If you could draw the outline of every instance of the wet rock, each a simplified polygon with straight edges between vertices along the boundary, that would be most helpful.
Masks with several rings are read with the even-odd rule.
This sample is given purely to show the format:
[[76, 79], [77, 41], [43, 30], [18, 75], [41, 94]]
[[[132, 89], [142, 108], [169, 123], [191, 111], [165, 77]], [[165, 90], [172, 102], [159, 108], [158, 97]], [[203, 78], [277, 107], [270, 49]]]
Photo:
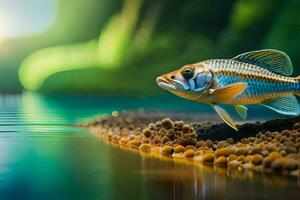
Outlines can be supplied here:
[[173, 127], [173, 123], [169, 118], [165, 118], [164, 120], [163, 118], [161, 125], [162, 123], [162, 126], [166, 129], [172, 129]]
[[254, 165], [261, 165], [263, 161], [263, 157], [259, 154], [257, 154], [253, 156], [251, 160], [251, 163]]
[[240, 147], [242, 148], [238, 148], [235, 153], [237, 155], [247, 155], [249, 153], [249, 149], [245, 147]]
[[251, 155], [258, 154], [260, 154], [262, 152], [262, 148], [257, 146], [256, 146], [252, 148], [250, 152]]
[[229, 142], [228, 144], [227, 141], [221, 141], [217, 143], [217, 149], [218, 149], [229, 146]]
[[230, 155], [235, 153], [235, 150], [232, 148], [224, 147], [226, 148], [221, 148], [216, 150], [215, 153], [216, 157], [224, 156], [226, 157]]
[[142, 144], [150, 144], [151, 143], [151, 139], [149, 138], [143, 138], [142, 140]]
[[148, 138], [152, 136], [152, 132], [149, 128], [145, 128], [144, 130], [143, 128], [143, 135]]
[[239, 168], [240, 168], [245, 171], [248, 171], [253, 169], [253, 165], [249, 163], [244, 163], [246, 164], [242, 164]]
[[275, 159], [271, 164], [271, 168], [274, 170], [281, 170], [283, 168], [284, 162], [284, 158], [277, 158], [279, 159]]
[[196, 147], [192, 145], [187, 145], [185, 148], [185, 150], [192, 149], [192, 150], [196, 150]]
[[129, 146], [132, 147], [139, 147], [141, 145], [141, 141], [139, 140], [133, 139], [135, 140], [131, 140], [129, 143]]
[[195, 154], [195, 151], [191, 149], [189, 149], [184, 152], [184, 157], [187, 158], [193, 158]]
[[238, 160], [238, 156], [234, 154], [230, 154], [232, 155], [229, 155], [227, 159], [228, 161], [229, 162], [234, 160]]
[[129, 141], [129, 139], [128, 138], [124, 138], [124, 137], [120, 139], [119, 142], [120, 145], [128, 145]]
[[184, 152], [185, 149], [182, 145], [178, 145], [174, 147], [174, 152], [176, 153], [180, 153]]
[[297, 149], [295, 147], [291, 146], [287, 146], [285, 149], [286, 153], [289, 154], [293, 153], [297, 153]]
[[205, 141], [201, 140], [202, 141], [198, 141], [197, 140], [196, 145], [197, 148], [202, 147], [206, 147], [207, 146]]
[[214, 153], [208, 152], [210, 153], [205, 153], [203, 157], [203, 162], [210, 163], [214, 162]]
[[148, 126], [149, 129], [153, 131], [154, 130], [156, 129], [156, 125], [154, 123], [150, 123]]
[[244, 155], [240, 155], [240, 157], [239, 155], [237, 160], [242, 162], [243, 164], [245, 161], [245, 156]]
[[168, 136], [164, 136], [161, 140], [162, 143], [164, 144], [170, 141], [170, 138]]
[[151, 151], [151, 145], [149, 144], [143, 144], [139, 147], [139, 151], [140, 150], [143, 152], [147, 152], [147, 153]]
[[161, 154], [164, 155], [168, 156], [172, 155], [173, 151], [173, 147], [172, 147], [168, 145], [164, 146], [163, 146], [161, 150]]
[[188, 133], [194, 130], [192, 128], [190, 125], [186, 124], [185, 123], [182, 127], [182, 132], [184, 133]]
[[214, 162], [215, 165], [219, 167], [226, 167], [227, 165], [227, 159], [223, 156], [221, 156], [217, 158]]
[[214, 144], [212, 140], [206, 140], [205, 142], [207, 147], [212, 148]]
[[155, 144], [159, 144], [161, 141], [161, 140], [159, 136], [155, 136], [153, 139], [153, 143]]
[[232, 169], [237, 169], [242, 163], [240, 161], [236, 160], [232, 160], [228, 162], [228, 167]]
[[283, 169], [286, 170], [290, 171], [298, 169], [298, 162], [296, 160], [292, 159], [286, 159], [286, 160], [283, 165]]
[[227, 137], [226, 142], [231, 145], [235, 143], [234, 142], [233, 138], [228, 138]]

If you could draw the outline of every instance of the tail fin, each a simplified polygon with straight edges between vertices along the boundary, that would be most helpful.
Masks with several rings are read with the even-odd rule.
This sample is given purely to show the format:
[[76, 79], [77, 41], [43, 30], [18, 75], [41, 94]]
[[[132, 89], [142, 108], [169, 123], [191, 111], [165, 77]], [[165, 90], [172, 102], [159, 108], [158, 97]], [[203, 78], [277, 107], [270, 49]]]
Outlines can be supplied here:
[[294, 93], [295, 95], [300, 96], [300, 75], [296, 77], [295, 76], [295, 80], [297, 80], [298, 81], [297, 86], [297, 88]]

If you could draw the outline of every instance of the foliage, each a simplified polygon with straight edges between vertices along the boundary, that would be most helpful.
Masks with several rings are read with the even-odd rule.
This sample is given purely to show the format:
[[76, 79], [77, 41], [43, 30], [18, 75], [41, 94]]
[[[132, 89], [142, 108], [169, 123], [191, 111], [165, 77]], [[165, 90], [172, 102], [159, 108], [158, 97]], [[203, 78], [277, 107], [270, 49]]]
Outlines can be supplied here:
[[[46, 92], [79, 92], [115, 95], [143, 95], [156, 94], [159, 90], [155, 83], [155, 76], [177, 68], [184, 64], [211, 58], [229, 58], [246, 51], [265, 48], [275, 48], [286, 52], [290, 55], [295, 68], [296, 74], [300, 74], [300, 59], [297, 54], [297, 48], [300, 44], [300, 16], [298, 12], [300, 5], [299, 0], [269, 0], [265, 1], [255, 0], [191, 0], [187, 1], [173, 0], [132, 0], [72, 1], [71, 7], [71, 0], [60, 0], [57, 23], [46, 33], [27, 39], [7, 42], [11, 54], [3, 59], [0, 53], [0, 66], [2, 71], [9, 71], [13, 77], [13, 72], [3, 66], [8, 66], [15, 70], [21, 65], [19, 76], [22, 84], [27, 90]], [[14, 49], [20, 49], [13, 53]]]

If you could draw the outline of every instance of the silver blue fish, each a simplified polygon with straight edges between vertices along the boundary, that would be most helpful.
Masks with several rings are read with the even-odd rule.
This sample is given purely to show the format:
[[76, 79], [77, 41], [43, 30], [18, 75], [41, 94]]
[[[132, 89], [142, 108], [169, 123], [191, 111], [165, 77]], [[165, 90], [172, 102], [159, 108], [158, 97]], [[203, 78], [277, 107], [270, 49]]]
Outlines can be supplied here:
[[269, 108], [279, 113], [286, 115], [299, 115], [299, 106], [295, 95], [300, 95], [300, 76], [294, 77], [290, 77], [293, 72], [293, 67], [289, 56], [283, 52], [277, 50], [268, 49], [248, 52], [239, 55], [231, 59], [213, 59], [200, 62], [193, 64], [188, 64], [177, 70], [158, 77], [156, 81], [160, 87], [169, 91], [180, 97], [202, 103], [210, 104], [223, 120], [233, 129], [237, 130], [235, 122], [229, 115], [219, 104], [228, 104], [233, 106], [242, 119], [246, 119], [247, 115], [247, 109], [246, 105], [253, 104], [259, 104]]

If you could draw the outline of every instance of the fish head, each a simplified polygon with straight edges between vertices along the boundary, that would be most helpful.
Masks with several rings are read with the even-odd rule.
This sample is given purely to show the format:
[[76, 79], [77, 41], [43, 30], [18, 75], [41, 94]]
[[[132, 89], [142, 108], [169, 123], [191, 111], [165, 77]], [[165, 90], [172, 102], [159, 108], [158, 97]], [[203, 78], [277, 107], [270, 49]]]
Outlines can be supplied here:
[[210, 70], [202, 63], [192, 64], [186, 65], [179, 69], [161, 76], [157, 77], [156, 81], [158, 86], [174, 94], [183, 98], [189, 99], [193, 99], [198, 98], [205, 94], [212, 83], [212, 74]]

